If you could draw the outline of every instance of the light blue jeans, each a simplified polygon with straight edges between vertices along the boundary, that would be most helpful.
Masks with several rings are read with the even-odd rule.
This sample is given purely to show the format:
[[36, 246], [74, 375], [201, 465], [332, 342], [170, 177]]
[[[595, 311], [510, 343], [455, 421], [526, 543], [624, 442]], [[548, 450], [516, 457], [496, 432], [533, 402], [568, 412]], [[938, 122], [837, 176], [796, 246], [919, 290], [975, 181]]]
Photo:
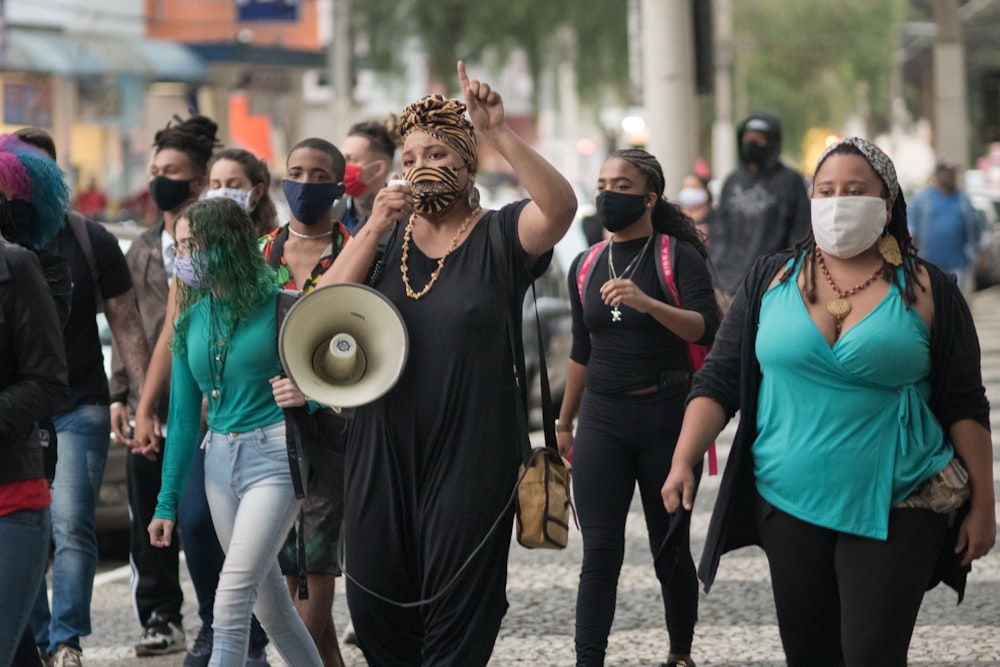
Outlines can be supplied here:
[[39, 510], [27, 510], [17, 511], [0, 517], [0, 589], [2, 596], [0, 603], [0, 665], [8, 665], [13, 658], [28, 621], [34, 599], [40, 586], [44, 589], [50, 531], [50, 511], [48, 507]]
[[110, 427], [109, 407], [105, 405], [81, 405], [72, 410], [53, 417], [58, 439], [58, 459], [56, 476], [52, 486], [51, 529], [54, 546], [51, 615], [44, 581], [37, 592], [30, 622], [37, 643], [41, 649], [51, 655], [61, 643], [80, 649], [80, 637], [91, 634], [91, 600], [98, 557], [95, 520], [96, 504], [108, 454]]
[[242, 667], [246, 658], [251, 617], [253, 611], [286, 664], [304, 667], [322, 667], [321, 658], [306, 628], [296, 611], [278, 565], [277, 557], [302, 503], [294, 495], [286, 447], [284, 421], [243, 433], [209, 433], [205, 440], [205, 490], [217, 535], [226, 555], [216, 592], [214, 608], [214, 641], [210, 667]]

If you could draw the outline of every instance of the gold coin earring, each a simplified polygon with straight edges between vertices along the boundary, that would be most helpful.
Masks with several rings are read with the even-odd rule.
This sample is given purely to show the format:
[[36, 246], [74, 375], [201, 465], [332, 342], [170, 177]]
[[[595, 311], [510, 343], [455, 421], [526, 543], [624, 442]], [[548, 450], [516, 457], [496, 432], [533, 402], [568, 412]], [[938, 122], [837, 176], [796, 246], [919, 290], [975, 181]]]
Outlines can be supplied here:
[[893, 235], [886, 233], [878, 240], [878, 250], [884, 260], [893, 266], [897, 267], [902, 264], [902, 256], [898, 242]]

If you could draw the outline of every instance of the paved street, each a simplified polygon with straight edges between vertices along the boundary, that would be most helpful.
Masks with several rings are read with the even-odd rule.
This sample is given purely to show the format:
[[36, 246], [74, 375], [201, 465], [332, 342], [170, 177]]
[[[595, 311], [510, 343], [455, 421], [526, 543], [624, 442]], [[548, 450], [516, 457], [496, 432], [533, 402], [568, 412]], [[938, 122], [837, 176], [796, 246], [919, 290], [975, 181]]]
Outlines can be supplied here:
[[[580, 534], [572, 533], [569, 548], [561, 552], [528, 551], [513, 545], [508, 590], [510, 609], [504, 621], [491, 665], [542, 665], [565, 666], [574, 664], [573, 641], [573, 618], [581, 552]], [[765, 559], [760, 550], [752, 547], [724, 557], [711, 595], [703, 595], [693, 654], [700, 667], [749, 665], [767, 667], [783, 665]], [[911, 665], [1000, 666], [1000, 549], [996, 549], [974, 565], [964, 603], [957, 607], [955, 593], [942, 586], [928, 593], [922, 607], [910, 653]], [[618, 606], [606, 663], [618, 667], [645, 667], [658, 664], [666, 658], [667, 643], [658, 586], [653, 573], [640, 506], [635, 501], [627, 523], [627, 552], [619, 587]], [[134, 659], [131, 645], [139, 635], [129, 602], [127, 568], [101, 574], [94, 592], [93, 635], [83, 640], [87, 667], [154, 666], [181, 665], [183, 654], [158, 658]], [[983, 372], [993, 406], [1000, 405], [1000, 287], [975, 294], [972, 301], [984, 354]], [[700, 554], [719, 478], [705, 478], [696, 506], [691, 538], [696, 557]], [[185, 627], [192, 636], [198, 629], [193, 590], [185, 578]], [[1000, 481], [1000, 411], [993, 410], [994, 451], [994, 477]], [[347, 615], [342, 585], [334, 609], [338, 630], [345, 626]], [[359, 650], [345, 646], [344, 655], [347, 666], [365, 665]], [[732, 429], [720, 441], [720, 467], [724, 462]], [[283, 664], [272, 651], [272, 666]]]

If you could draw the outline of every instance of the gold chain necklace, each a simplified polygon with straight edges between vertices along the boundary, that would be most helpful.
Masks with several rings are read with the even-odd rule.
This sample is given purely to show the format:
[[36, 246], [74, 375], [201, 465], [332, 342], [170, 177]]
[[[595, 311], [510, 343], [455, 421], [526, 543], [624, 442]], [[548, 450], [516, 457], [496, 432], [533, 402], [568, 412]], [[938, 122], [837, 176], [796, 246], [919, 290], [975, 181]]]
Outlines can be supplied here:
[[880, 265], [869, 278], [863, 282], [846, 291], [842, 290], [837, 286], [827, 268], [820, 248], [816, 246], [815, 253], [816, 259], [828, 283], [838, 296], [827, 303], [827, 310], [835, 319], [836, 335], [840, 336], [843, 321], [851, 312], [852, 306], [848, 298], [864, 289], [877, 279], [884, 267]]
[[408, 277], [408, 269], [407, 265], [409, 248], [415, 214], [412, 215], [405, 229], [402, 249], [401, 268], [402, 279], [407, 296], [417, 301], [429, 292], [431, 288], [438, 278], [447, 257], [457, 246], [459, 240], [467, 228], [474, 216], [480, 211], [478, 207], [471, 211], [452, 239], [448, 249], [438, 261], [437, 266], [431, 275], [429, 280], [420, 292], [416, 292], [412, 289]]

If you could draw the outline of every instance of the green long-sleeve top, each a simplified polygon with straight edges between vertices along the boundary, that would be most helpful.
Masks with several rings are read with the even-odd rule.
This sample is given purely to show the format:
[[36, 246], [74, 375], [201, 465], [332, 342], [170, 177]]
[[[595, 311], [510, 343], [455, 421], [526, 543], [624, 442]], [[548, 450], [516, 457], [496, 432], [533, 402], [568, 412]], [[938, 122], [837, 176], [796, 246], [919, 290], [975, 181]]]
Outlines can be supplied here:
[[281, 372], [275, 322], [276, 310], [274, 297], [265, 298], [253, 315], [238, 324], [231, 336], [209, 334], [220, 327], [211, 327], [212, 307], [218, 319], [226, 306], [220, 299], [206, 298], [190, 307], [190, 315], [186, 323], [187, 333], [185, 354], [173, 357], [168, 424], [169, 442], [165, 449], [160, 492], [154, 518], [175, 520], [177, 506], [184, 490], [194, 453], [197, 448], [202, 396], [208, 396], [207, 428], [214, 433], [245, 432], [284, 420], [282, 410], [275, 402], [269, 380]]

